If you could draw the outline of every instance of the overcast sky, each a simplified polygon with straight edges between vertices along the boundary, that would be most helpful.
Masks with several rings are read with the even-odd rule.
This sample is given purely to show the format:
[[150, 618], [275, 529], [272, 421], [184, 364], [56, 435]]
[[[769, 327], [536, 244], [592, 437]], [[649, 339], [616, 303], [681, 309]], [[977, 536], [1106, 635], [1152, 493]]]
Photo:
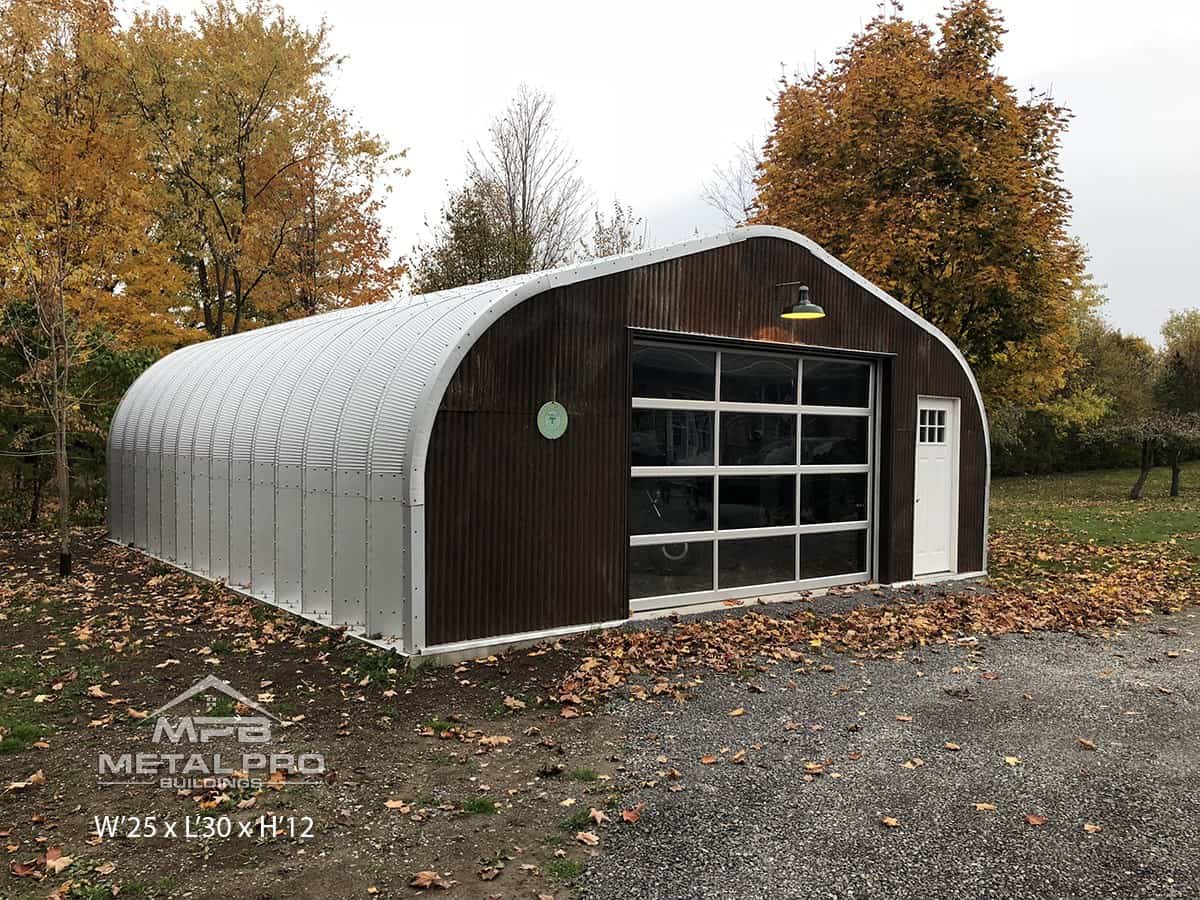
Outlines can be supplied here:
[[[348, 55], [336, 84], [338, 100], [356, 111], [363, 125], [386, 136], [396, 148], [407, 147], [411, 176], [397, 181], [388, 205], [388, 223], [401, 253], [426, 236], [425, 221], [435, 219], [448, 188], [462, 182], [465, 154], [522, 81], [549, 91], [556, 99], [558, 120], [599, 203], [608, 206], [617, 196], [645, 219], [653, 245], [720, 229], [723, 220], [698, 197], [714, 165], [729, 160], [738, 141], [766, 134], [779, 74], [826, 60], [876, 11], [876, 0], [713, 3], [613, 2], [594, 4], [503, 2], [474, 4], [410, 0], [283, 0], [283, 6], [305, 24], [331, 23], [334, 49]], [[1093, 274], [1109, 287], [1108, 317], [1116, 326], [1154, 339], [1169, 310], [1200, 305], [1191, 271], [1200, 252], [1200, 203], [1200, 8], [1193, 2], [1087, 3], [1062, 0], [999, 0], [1009, 29], [999, 69], [1019, 88], [1048, 89], [1075, 113], [1061, 156], [1067, 184], [1074, 194], [1074, 229], [1091, 250]], [[941, 3], [906, 2], [904, 14], [933, 23]], [[181, 12], [197, 6], [194, 0], [170, 0], [168, 6]]]

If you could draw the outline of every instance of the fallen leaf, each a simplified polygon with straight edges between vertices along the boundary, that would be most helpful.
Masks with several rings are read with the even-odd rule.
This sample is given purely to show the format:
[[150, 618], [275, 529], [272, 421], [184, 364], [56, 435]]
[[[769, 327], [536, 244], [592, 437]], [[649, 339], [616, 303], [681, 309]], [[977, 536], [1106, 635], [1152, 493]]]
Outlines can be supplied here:
[[506, 696], [502, 702], [508, 708], [514, 710], [519, 710], [527, 708], [525, 702], [517, 698], [510, 696]]
[[976, 811], [996, 811], [997, 807], [994, 804], [986, 802], [977, 802], [973, 804]]
[[40, 785], [45, 783], [45, 777], [42, 770], [38, 770], [23, 781], [12, 782], [5, 788], [5, 793], [23, 791], [33, 786]]
[[36, 859], [26, 863], [21, 863], [13, 859], [10, 863], [10, 874], [16, 877], [27, 877], [42, 878], [44, 877], [39, 868]]
[[953, 742], [946, 741], [943, 746], [945, 750], [952, 751], [960, 751], [962, 747], [958, 744]]
[[1079, 737], [1077, 741], [1082, 750], [1093, 751], [1097, 749], [1095, 743], [1087, 738]]
[[888, 828], [896, 828], [901, 824], [897, 818], [885, 816], [881, 819], [881, 823]]
[[1027, 823], [1032, 826], [1038, 827], [1046, 825], [1049, 819], [1046, 816], [1038, 814], [1027, 814], [1024, 818]]
[[435, 871], [427, 870], [416, 872], [408, 885], [418, 889], [427, 889], [431, 887], [436, 887], [442, 889], [448, 889], [458, 882], [445, 879]]
[[592, 807], [589, 811], [589, 817], [595, 824], [600, 825], [610, 821], [609, 817], [602, 811]]
[[1098, 824], [1088, 822], [1083, 824], [1083, 829], [1086, 833], [1093, 834], [1098, 833], [1103, 830], [1102, 826]]
[[1006, 765], [1011, 766], [1016, 766], [1020, 765], [1021, 761], [1019, 757], [1013, 756], [1006, 756], [1003, 758]]
[[746, 711], [741, 706], [730, 711], [728, 714], [731, 717], [740, 717], [744, 715]]
[[594, 832], [586, 831], [580, 831], [575, 834], [575, 840], [580, 843], [589, 846], [597, 846], [601, 840]]
[[700, 758], [700, 762], [705, 765], [710, 765], [715, 764], [718, 760], [718, 756], [711, 754], [706, 754]]
[[[73, 861], [73, 857], [60, 855], [51, 856], [51, 851], [47, 851], [46, 862], [46, 870], [51, 874], [59, 874], [71, 865]], [[52, 851], [58, 848], [51, 848]]]
[[622, 811], [622, 818], [625, 823], [633, 824], [638, 822], [645, 807], [645, 803], [641, 802], [631, 808]]

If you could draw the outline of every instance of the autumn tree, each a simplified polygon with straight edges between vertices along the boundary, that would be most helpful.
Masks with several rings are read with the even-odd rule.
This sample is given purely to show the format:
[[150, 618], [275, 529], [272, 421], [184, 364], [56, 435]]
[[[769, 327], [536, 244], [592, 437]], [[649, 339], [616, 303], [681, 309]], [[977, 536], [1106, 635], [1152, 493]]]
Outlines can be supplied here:
[[178, 271], [156, 241], [155, 187], [137, 129], [132, 127], [117, 75], [123, 64], [113, 8], [107, 0], [9, 0], [0, 7], [0, 308], [5, 356], [21, 365], [5, 389], [4, 400], [38, 410], [51, 430], [58, 506], [60, 574], [70, 574], [71, 476], [68, 454], [69, 436], [86, 422], [86, 410], [94, 385], [81, 382], [80, 375], [102, 355], [133, 344], [168, 347], [179, 341], [171, 309], [179, 287]]
[[611, 212], [608, 216], [600, 209], [595, 209], [592, 233], [590, 239], [581, 242], [581, 252], [584, 257], [594, 259], [622, 254], [642, 250], [645, 245], [645, 232], [642, 218], [636, 216], [631, 206], [621, 204], [620, 200], [614, 199]]
[[325, 25], [310, 31], [262, 0], [250, 0], [243, 7], [227, 0], [209, 0], [190, 23], [163, 10], [136, 15], [126, 36], [125, 85], [138, 113], [141, 131], [152, 147], [151, 159], [168, 192], [159, 212], [164, 236], [176, 258], [189, 272], [194, 321], [214, 337], [324, 310], [383, 299], [394, 293], [404, 270], [391, 260], [387, 237], [380, 223], [381, 203], [378, 189], [398, 161], [382, 139], [357, 127], [348, 112], [334, 105], [328, 87], [339, 61], [330, 49]]
[[1188, 456], [1200, 453], [1200, 309], [1172, 313], [1162, 328], [1164, 345], [1161, 351], [1152, 354], [1150, 366], [1128, 366], [1113, 379], [1121, 383], [1117, 389], [1130, 398], [1118, 415], [1112, 415], [1095, 431], [1096, 439], [1132, 443], [1139, 451], [1139, 473], [1130, 491], [1130, 499], [1140, 499], [1149, 474], [1155, 466], [1165, 461], [1171, 468], [1170, 496], [1177, 497], [1181, 490], [1182, 463]]
[[572, 261], [583, 244], [588, 197], [575, 160], [554, 122], [552, 97], [524, 84], [503, 112], [493, 120], [486, 138], [468, 155], [466, 184], [451, 194], [431, 230], [431, 241], [414, 248], [412, 270], [413, 290], [422, 293], [546, 269]]
[[1155, 386], [1155, 399], [1159, 407], [1171, 418], [1184, 420], [1185, 428], [1175, 430], [1183, 432], [1167, 445], [1168, 463], [1172, 470], [1170, 494], [1173, 498], [1180, 494], [1181, 464], [1185, 453], [1196, 452], [1200, 445], [1200, 309], [1172, 312], [1162, 327], [1164, 343], [1160, 376]]
[[806, 76], [785, 81], [777, 98], [774, 127], [765, 144], [753, 221], [789, 227], [807, 234], [953, 337], [978, 373], [989, 403], [1012, 402], [1034, 407], [1062, 387], [1078, 359], [1073, 347], [1085, 254], [1068, 235], [1069, 199], [1059, 168], [1059, 143], [1070, 114], [1045, 94], [1024, 98], [994, 69], [1004, 30], [1000, 14], [983, 0], [960, 0], [940, 15], [938, 33], [923, 24], [888, 15], [877, 16], [827, 65]]
[[495, 190], [494, 184], [475, 180], [451, 195], [437, 223], [431, 229], [433, 234], [431, 243], [416, 247], [412, 269], [412, 288], [415, 293], [421, 294], [528, 272], [531, 268], [532, 247], [528, 240], [517, 239], [494, 214], [497, 199], [489, 194]]
[[479, 144], [468, 160], [471, 183], [490, 186], [481, 196], [488, 203], [492, 221], [501, 227], [512, 245], [530, 247], [530, 271], [538, 271], [567, 263], [572, 260], [584, 231], [589, 198], [571, 149], [559, 132], [554, 119], [554, 98], [542, 91], [522, 84], [508, 106], [491, 124], [487, 140]]

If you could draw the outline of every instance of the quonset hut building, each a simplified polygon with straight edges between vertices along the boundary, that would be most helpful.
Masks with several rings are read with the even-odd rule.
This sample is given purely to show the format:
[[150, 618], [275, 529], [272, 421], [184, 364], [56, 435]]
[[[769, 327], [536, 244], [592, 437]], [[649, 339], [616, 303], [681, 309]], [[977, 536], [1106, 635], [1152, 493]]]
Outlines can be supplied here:
[[985, 573], [990, 444], [979, 388], [963, 356], [944, 334], [799, 234], [772, 227], [746, 227], [725, 234], [569, 267], [324, 314], [185, 347], [153, 365], [131, 387], [114, 415], [109, 442], [111, 539], [289, 610], [417, 655], [474, 652], [620, 622], [632, 616], [869, 581], [901, 582], [978, 576]]

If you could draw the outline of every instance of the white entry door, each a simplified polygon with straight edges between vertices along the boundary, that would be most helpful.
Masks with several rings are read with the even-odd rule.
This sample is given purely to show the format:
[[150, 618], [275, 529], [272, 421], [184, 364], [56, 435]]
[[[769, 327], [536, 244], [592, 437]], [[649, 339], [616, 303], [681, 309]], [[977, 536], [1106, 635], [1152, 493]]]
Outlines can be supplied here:
[[958, 436], [957, 401], [950, 399], [928, 398], [918, 398], [914, 523], [914, 577], [953, 572], [956, 566]]

